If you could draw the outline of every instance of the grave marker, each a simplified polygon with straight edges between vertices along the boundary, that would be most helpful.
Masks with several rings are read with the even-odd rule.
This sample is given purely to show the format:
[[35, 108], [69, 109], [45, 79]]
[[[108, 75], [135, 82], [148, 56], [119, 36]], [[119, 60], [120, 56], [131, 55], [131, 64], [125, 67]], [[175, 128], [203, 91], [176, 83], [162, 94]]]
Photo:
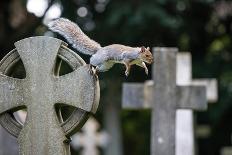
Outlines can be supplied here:
[[78, 133], [74, 135], [73, 134], [71, 146], [72, 145], [74, 149], [77, 149], [81, 147], [84, 149], [81, 151], [81, 155], [99, 155], [98, 147], [102, 147], [105, 148], [109, 142], [109, 137], [107, 133], [103, 131], [98, 132], [99, 127], [100, 127], [99, 123], [93, 118], [90, 118], [83, 127], [82, 130], [83, 131], [82, 133]]
[[[63, 42], [57, 39], [48, 37], [32, 37], [21, 40], [15, 43], [16, 49], [24, 65], [26, 72], [26, 78], [22, 79], [13, 78], [6, 75], [0, 74], [0, 112], [2, 120], [8, 117], [8, 112], [25, 107], [27, 107], [27, 119], [21, 131], [11, 130], [4, 121], [0, 122], [8, 131], [12, 131], [13, 135], [17, 136], [20, 151], [18, 152], [21, 154], [28, 154], [39, 155], [43, 154], [50, 155], [54, 154], [59, 155], [70, 154], [69, 147], [65, 134], [71, 133], [75, 128], [77, 126], [70, 126], [75, 125], [76, 121], [71, 118], [68, 123], [64, 121], [62, 125], [58, 120], [54, 107], [56, 103], [60, 103], [78, 108], [88, 113], [92, 112], [96, 112], [99, 99], [99, 94], [98, 81], [89, 71], [89, 66], [84, 63], [82, 59], [75, 54], [67, 49], [61, 48]], [[54, 68], [57, 56], [62, 50], [66, 50], [66, 54], [73, 58], [78, 64], [76, 69], [70, 73], [59, 77], [54, 75]], [[17, 54], [14, 50], [2, 60], [3, 62], [13, 55]], [[1, 69], [4, 68], [4, 63], [1, 62]]]
[[[178, 109], [176, 115], [176, 155], [193, 155], [195, 154], [194, 135], [194, 123], [193, 114], [192, 110], [182, 109]], [[211, 102], [215, 102], [217, 99], [217, 83], [216, 79], [200, 79], [192, 80], [192, 69], [191, 54], [186, 52], [182, 52], [177, 54], [177, 78], [176, 80], [178, 85], [185, 86], [187, 85], [204, 86], [206, 87], [207, 101]]]
[[131, 84], [127, 83], [123, 85], [123, 100], [122, 98], [123, 108], [137, 109], [145, 107], [152, 109], [152, 119], [151, 126], [152, 124], [151, 153], [153, 155], [175, 155], [175, 127], [176, 109], [182, 109], [204, 110], [207, 108], [206, 99], [206, 94], [205, 87], [201, 86], [180, 86], [176, 85], [176, 60], [177, 48], [154, 48], [153, 51], [154, 57], [153, 72], [153, 81], [147, 82], [143, 85], [144, 84]]

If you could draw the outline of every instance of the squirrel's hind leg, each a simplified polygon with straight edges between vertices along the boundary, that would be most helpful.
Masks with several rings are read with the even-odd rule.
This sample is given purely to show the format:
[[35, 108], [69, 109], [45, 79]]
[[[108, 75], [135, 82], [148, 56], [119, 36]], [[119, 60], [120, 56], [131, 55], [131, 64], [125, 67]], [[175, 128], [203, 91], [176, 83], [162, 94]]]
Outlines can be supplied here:
[[125, 75], [128, 76], [130, 72], [131, 66], [130, 62], [124, 62], [124, 64], [126, 67]]

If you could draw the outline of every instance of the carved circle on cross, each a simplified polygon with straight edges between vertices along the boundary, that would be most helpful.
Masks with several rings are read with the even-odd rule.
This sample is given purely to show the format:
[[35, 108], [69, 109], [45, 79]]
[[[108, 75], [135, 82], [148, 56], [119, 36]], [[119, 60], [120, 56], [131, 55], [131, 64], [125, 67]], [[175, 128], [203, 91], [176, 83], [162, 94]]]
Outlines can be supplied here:
[[[92, 111], [86, 111], [79, 108], [67, 106], [65, 107], [63, 103], [57, 105], [56, 110], [58, 119], [62, 128], [66, 136], [70, 136], [76, 132], [82, 127], [89, 117], [91, 112], [95, 112], [98, 106], [99, 102], [100, 92], [99, 83], [97, 78], [95, 75], [94, 84], [95, 82], [94, 93], [94, 99], [92, 107]], [[23, 66], [23, 64], [17, 49], [14, 49], [6, 55], [0, 62], [0, 73], [4, 75], [16, 78], [23, 78], [26, 76], [26, 72]], [[70, 49], [66, 47], [67, 45], [63, 42], [59, 49], [56, 60], [56, 65], [54, 70], [54, 74], [58, 74], [59, 77], [59, 70], [61, 66], [65, 63], [72, 71], [71, 72], [86, 64], [82, 58]], [[18, 137], [20, 132], [24, 125], [18, 121], [13, 115], [13, 111], [14, 112], [26, 107], [19, 107], [16, 109], [10, 110], [0, 114], [0, 124], [11, 134], [16, 137]], [[62, 110], [71, 112], [68, 116], [64, 116]], [[36, 38], [35, 36], [31, 38]], [[62, 117], [66, 117], [65, 119]]]

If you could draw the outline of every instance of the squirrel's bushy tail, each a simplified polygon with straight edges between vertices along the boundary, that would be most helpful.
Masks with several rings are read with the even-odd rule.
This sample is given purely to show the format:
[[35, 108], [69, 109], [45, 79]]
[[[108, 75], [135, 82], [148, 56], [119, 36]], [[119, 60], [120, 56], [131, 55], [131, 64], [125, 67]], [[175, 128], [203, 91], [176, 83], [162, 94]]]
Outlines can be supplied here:
[[101, 47], [101, 45], [88, 37], [88, 36], [84, 34], [78, 25], [74, 23], [67, 19], [63, 18], [60, 18], [53, 21], [48, 24], [49, 29], [60, 34], [61, 35], [76, 49], [80, 52], [84, 54], [92, 55], [96, 53]]

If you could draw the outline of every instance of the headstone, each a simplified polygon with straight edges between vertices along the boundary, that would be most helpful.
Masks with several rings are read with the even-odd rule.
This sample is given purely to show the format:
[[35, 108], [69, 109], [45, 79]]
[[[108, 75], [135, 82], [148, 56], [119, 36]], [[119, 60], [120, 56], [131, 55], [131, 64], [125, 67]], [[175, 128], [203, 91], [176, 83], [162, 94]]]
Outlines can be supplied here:
[[[60, 123], [55, 110], [55, 106], [57, 103], [74, 107], [88, 113], [92, 113], [96, 112], [99, 100], [99, 90], [97, 78], [91, 74], [89, 66], [85, 64], [81, 58], [65, 47], [60, 47], [65, 44], [60, 40], [53, 38], [40, 36], [42, 37], [33, 37], [24, 39], [15, 43], [16, 49], [7, 55], [1, 62], [0, 68], [4, 67], [4, 61], [13, 56], [19, 54], [26, 71], [26, 77], [23, 79], [13, 78], [3, 74], [0, 74], [0, 103], [1, 125], [18, 138], [19, 152], [21, 155], [25, 154], [42, 155], [40, 154], [53, 155], [59, 155], [70, 154], [68, 141], [66, 137], [68, 133], [70, 133], [77, 128], [76, 121], [70, 117], [69, 121]], [[54, 68], [56, 59], [61, 51], [66, 51], [66, 55], [74, 59], [65, 59], [67, 57], [60, 55], [63, 60], [72, 63], [73, 60], [79, 64], [73, 72], [62, 76], [54, 76]], [[12, 124], [8, 124], [6, 118], [8, 118], [9, 112], [23, 107], [27, 107], [27, 118], [25, 124], [19, 132]], [[13, 131], [8, 127], [12, 125]], [[75, 120], [80, 120], [80, 116]]]
[[[194, 125], [193, 118], [193, 112], [192, 110], [182, 109], [178, 109], [176, 115], [176, 155], [186, 154], [191, 155], [195, 154], [194, 141], [194, 137], [193, 132], [194, 134], [194, 130], [193, 123]], [[176, 81], [178, 85], [183, 85], [183, 86], [192, 84], [191, 83], [192, 73], [192, 68], [191, 66], [192, 62], [188, 60], [188, 53], [182, 54], [184, 53], [178, 53], [177, 56], [177, 61], [176, 65], [177, 69], [177, 77]], [[184, 122], [182, 122], [178, 120], [182, 120]], [[184, 142], [184, 143], [181, 142], [185, 141]]]
[[176, 62], [177, 48], [154, 48], [153, 51], [154, 58], [153, 71], [153, 81], [147, 82], [143, 85], [144, 84], [131, 84], [127, 83], [123, 85], [123, 97], [122, 101], [123, 105], [123, 108], [137, 109], [144, 108], [152, 108], [152, 119], [151, 124], [152, 128], [151, 139], [151, 155], [175, 155], [175, 129], [176, 109], [181, 109], [204, 110], [207, 108], [206, 99], [206, 91], [204, 86], [194, 86], [190, 85], [186, 86], [180, 86], [176, 85]]
[[[176, 155], [193, 155], [195, 154], [194, 135], [194, 125], [193, 112], [192, 110], [182, 109], [178, 109], [176, 115]], [[207, 101], [211, 102], [215, 102], [217, 99], [217, 83], [216, 79], [201, 79], [192, 80], [192, 69], [191, 54], [186, 52], [182, 52], [177, 54], [177, 77], [176, 81], [178, 85], [183, 86], [193, 85], [198, 86], [206, 86]]]
[[100, 126], [98, 122], [93, 118], [90, 118], [83, 127], [82, 129], [82, 133], [76, 133], [76, 134], [72, 136], [72, 142], [71, 144], [74, 149], [79, 150], [79, 148], [82, 148], [81, 153], [81, 155], [98, 155], [100, 154], [98, 148], [99, 147], [103, 148], [107, 147], [107, 146], [109, 142], [109, 138], [108, 134], [104, 131], [98, 131]]

